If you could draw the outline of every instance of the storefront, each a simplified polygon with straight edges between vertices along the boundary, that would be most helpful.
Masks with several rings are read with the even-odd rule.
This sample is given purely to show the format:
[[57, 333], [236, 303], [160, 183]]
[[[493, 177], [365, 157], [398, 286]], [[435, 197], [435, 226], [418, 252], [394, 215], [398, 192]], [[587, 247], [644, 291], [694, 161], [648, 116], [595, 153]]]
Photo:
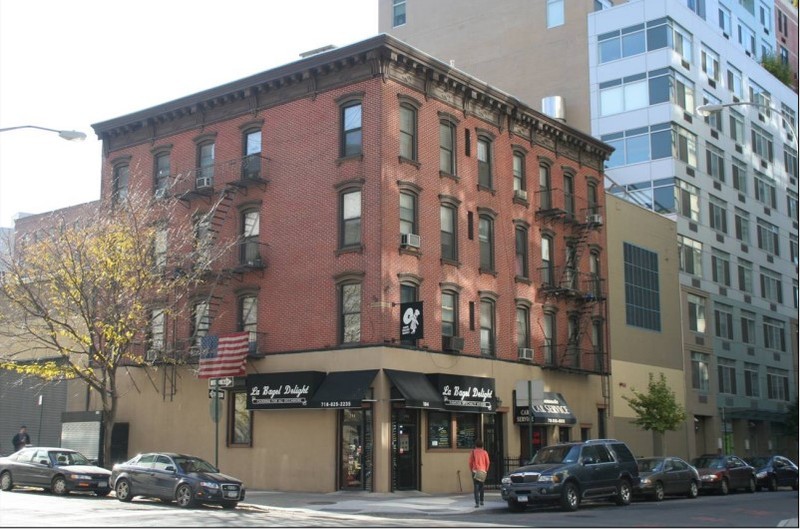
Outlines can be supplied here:
[[514, 423], [519, 426], [521, 458], [526, 461], [532, 458], [541, 447], [558, 442], [567, 442], [571, 440], [571, 427], [577, 423], [576, 419], [563, 396], [559, 393], [553, 392], [543, 392], [543, 399], [534, 399], [518, 398], [515, 390], [514, 401]]

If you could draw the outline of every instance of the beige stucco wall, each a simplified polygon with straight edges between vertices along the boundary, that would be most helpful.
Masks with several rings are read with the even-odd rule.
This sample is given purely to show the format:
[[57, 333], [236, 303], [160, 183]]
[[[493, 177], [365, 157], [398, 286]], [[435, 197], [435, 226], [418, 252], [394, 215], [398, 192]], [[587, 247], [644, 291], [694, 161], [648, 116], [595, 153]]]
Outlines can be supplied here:
[[[544, 380], [545, 390], [560, 392], [565, 398], [579, 422], [572, 429], [572, 439], [580, 439], [580, 426], [593, 428], [592, 435], [597, 436], [597, 408], [604, 406], [599, 376], [546, 371], [531, 365], [415, 350], [377, 347], [274, 355], [250, 363], [248, 373], [265, 373], [314, 370], [323, 372], [382, 368], [429, 373], [444, 373], [494, 378], [497, 395], [501, 400], [500, 412], [505, 412], [504, 427], [506, 457], [517, 457], [520, 452], [519, 427], [513, 423], [512, 392], [518, 380]], [[219, 428], [219, 464], [222, 470], [243, 479], [250, 489], [329, 492], [336, 490], [337, 411], [333, 410], [259, 410], [253, 412], [252, 448], [226, 448], [224, 423]], [[182, 367], [177, 372], [174, 396], [164, 396], [164, 379], [170, 369], [161, 367], [156, 370], [133, 369], [118, 378], [122, 391], [117, 421], [130, 423], [129, 456], [148, 450], [170, 450], [194, 454], [214, 462], [214, 427], [211, 420], [207, 381], [196, 378], [190, 369]], [[468, 449], [427, 449], [427, 414], [422, 411], [419, 441], [421, 460], [421, 489], [432, 494], [469, 491]], [[374, 487], [377, 492], [391, 491], [391, 422], [390, 383], [381, 370], [374, 381]], [[552, 428], [551, 443], [558, 439]]]

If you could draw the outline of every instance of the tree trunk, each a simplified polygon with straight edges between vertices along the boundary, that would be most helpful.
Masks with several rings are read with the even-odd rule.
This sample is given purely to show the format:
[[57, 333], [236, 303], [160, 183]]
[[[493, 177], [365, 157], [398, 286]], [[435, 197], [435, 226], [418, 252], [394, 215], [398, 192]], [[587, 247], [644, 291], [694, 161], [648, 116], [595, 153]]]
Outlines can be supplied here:
[[101, 461], [99, 463], [100, 466], [110, 469], [112, 464], [111, 455], [112, 437], [116, 414], [117, 398], [112, 396], [105, 406], [102, 414], [103, 420], [103, 440]]
[[654, 430], [652, 431], [653, 439], [653, 456], [665, 456], [664, 442], [665, 436], [664, 432], [658, 432]]

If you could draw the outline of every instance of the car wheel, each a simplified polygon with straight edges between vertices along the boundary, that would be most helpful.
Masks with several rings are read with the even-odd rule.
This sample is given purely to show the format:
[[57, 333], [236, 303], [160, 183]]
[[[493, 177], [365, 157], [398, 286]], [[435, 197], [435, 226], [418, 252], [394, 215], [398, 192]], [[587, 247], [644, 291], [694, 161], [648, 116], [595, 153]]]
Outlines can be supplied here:
[[663, 500], [665, 495], [664, 493], [664, 489], [663, 485], [660, 481], [656, 483], [655, 487], [655, 491], [653, 496], [655, 501], [661, 501]]
[[690, 484], [689, 488], [688, 497], [692, 499], [697, 498], [699, 493], [698, 485], [696, 481], [691, 481]]
[[115, 494], [117, 499], [122, 502], [129, 502], [133, 499], [133, 495], [131, 490], [129, 481], [126, 479], [118, 479], [115, 486]]
[[615, 499], [616, 504], [622, 506], [628, 505], [631, 503], [631, 499], [632, 491], [630, 483], [625, 479], [620, 481], [617, 489], [617, 493]]
[[67, 487], [66, 479], [62, 476], [57, 476], [53, 478], [51, 485], [51, 489], [53, 493], [59, 495], [63, 495], [68, 492]]
[[527, 504], [519, 502], [515, 499], [508, 499], [507, 503], [509, 510], [513, 512], [521, 512], [525, 510]]
[[222, 501], [221, 505], [223, 509], [234, 509], [237, 507], [238, 503], [237, 501]]
[[769, 491], [776, 491], [778, 488], [777, 480], [775, 476], [770, 476], [768, 487]]
[[10, 472], [6, 471], [0, 475], [0, 488], [4, 491], [10, 491], [13, 487], [13, 480]]
[[580, 504], [580, 494], [577, 486], [574, 483], [570, 482], [563, 485], [561, 496], [561, 501], [560, 501], [562, 509], [566, 511], [574, 511], [578, 509]]
[[720, 493], [723, 495], [727, 495], [729, 492], [729, 487], [727, 479], [723, 479], [721, 483], [720, 489]]
[[748, 485], [745, 490], [750, 493], [754, 493], [756, 490], [756, 481], [754, 477], [750, 477], [749, 480]]
[[176, 502], [179, 507], [184, 508], [188, 508], [193, 506], [194, 502], [193, 492], [190, 486], [186, 484], [182, 484], [177, 488], [176, 493]]

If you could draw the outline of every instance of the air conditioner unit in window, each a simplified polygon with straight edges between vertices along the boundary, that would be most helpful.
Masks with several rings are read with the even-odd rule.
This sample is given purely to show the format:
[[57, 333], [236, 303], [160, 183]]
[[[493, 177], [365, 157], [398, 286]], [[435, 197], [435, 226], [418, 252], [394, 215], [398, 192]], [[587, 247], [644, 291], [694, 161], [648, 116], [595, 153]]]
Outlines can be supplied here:
[[598, 214], [589, 214], [591, 215], [587, 215], [586, 222], [587, 224], [592, 225], [599, 226], [603, 225], [603, 219], [602, 215]]
[[156, 199], [162, 199], [166, 197], [167, 192], [166, 188], [158, 188], [157, 190], [156, 188], [154, 195]]
[[213, 181], [212, 177], [198, 177], [196, 180], [196, 188], [199, 189], [212, 187], [213, 183]]
[[518, 358], [521, 360], [529, 360], [529, 361], [533, 359], [533, 349], [531, 348], [519, 348], [518, 351]]
[[526, 190], [519, 189], [514, 191], [514, 197], [518, 199], [525, 200], [527, 200], [528, 196]]
[[159, 355], [159, 351], [154, 349], [151, 349], [146, 351], [145, 359], [147, 362], [151, 362], [151, 363], [156, 361]]
[[447, 351], [459, 351], [463, 350], [464, 344], [464, 338], [457, 336], [443, 336], [443, 349]]
[[407, 247], [420, 248], [421, 242], [421, 237], [416, 234], [409, 233], [407, 234], [401, 234], [401, 245]]

